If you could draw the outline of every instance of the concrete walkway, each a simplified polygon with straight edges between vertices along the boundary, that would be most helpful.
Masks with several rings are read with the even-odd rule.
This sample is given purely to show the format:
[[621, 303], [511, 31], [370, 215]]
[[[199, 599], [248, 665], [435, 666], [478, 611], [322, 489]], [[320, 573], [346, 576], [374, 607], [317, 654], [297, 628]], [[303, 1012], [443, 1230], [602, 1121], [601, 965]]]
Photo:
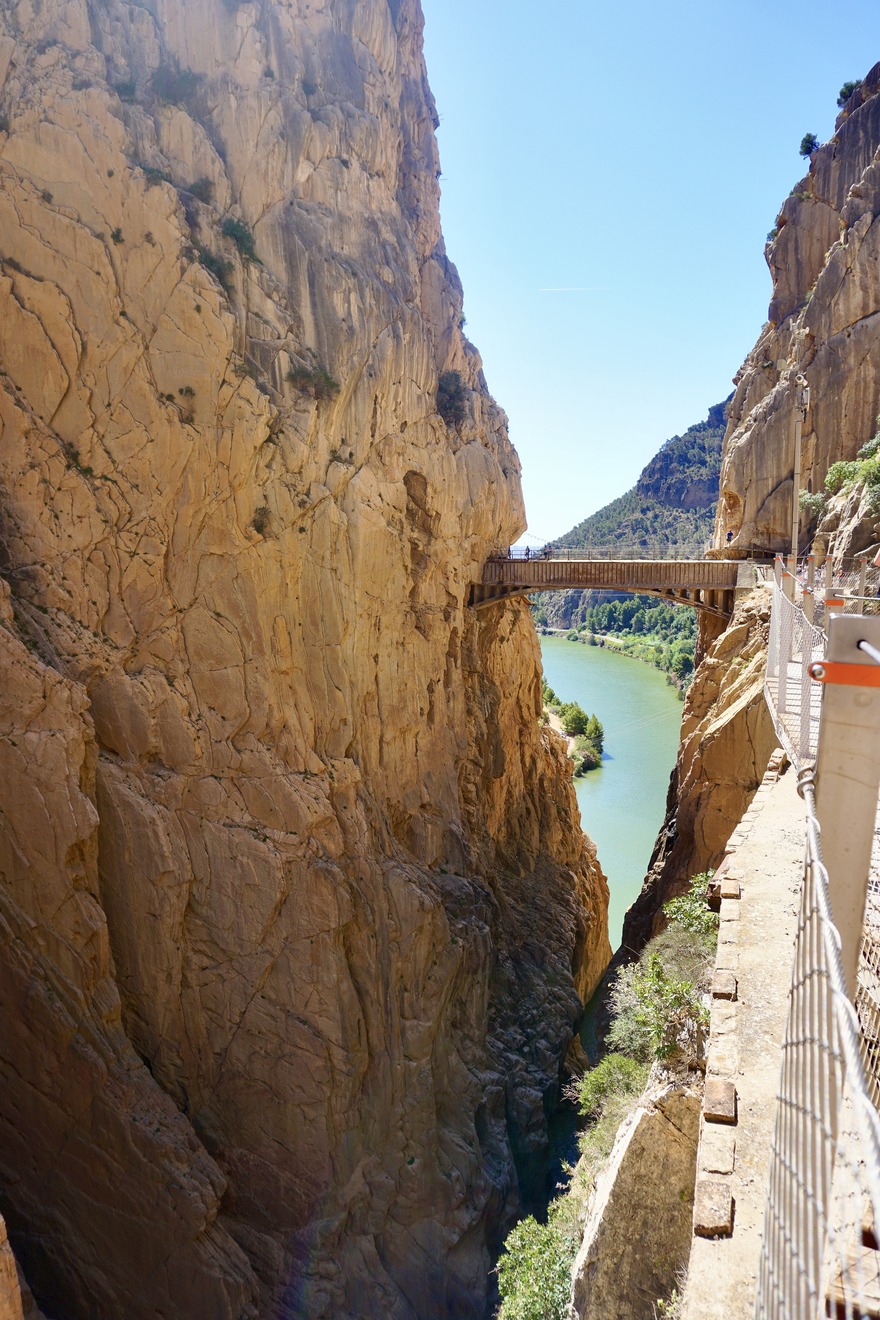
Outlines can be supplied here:
[[805, 848], [804, 805], [797, 794], [795, 770], [790, 769], [778, 778], [778, 759], [771, 766], [750, 808], [735, 831], [719, 871], [723, 896], [715, 981], [694, 1213], [695, 1230], [681, 1320], [752, 1320], [784, 1033]]

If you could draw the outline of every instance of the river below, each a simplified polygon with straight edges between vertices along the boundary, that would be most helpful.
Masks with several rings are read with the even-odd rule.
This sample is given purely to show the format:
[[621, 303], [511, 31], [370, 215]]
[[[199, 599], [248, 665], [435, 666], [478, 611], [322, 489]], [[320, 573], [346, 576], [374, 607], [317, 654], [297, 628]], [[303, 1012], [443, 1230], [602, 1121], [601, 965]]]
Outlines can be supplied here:
[[605, 728], [603, 765], [574, 780], [584, 830], [596, 842], [599, 858], [610, 887], [609, 934], [613, 950], [620, 945], [624, 913], [638, 895], [664, 814], [670, 772], [674, 766], [679, 741], [682, 704], [675, 689], [666, 683], [665, 675], [641, 661], [599, 647], [570, 642], [560, 637], [540, 637], [545, 678], [561, 701], [576, 701], [589, 714], [595, 714]]

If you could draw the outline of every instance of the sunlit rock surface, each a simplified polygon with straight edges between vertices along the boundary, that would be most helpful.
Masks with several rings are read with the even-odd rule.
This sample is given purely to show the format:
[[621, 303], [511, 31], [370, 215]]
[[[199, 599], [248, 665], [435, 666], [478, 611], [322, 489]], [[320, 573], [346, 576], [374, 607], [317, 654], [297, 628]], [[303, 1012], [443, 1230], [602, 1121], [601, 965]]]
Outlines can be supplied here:
[[[482, 1316], [489, 1254], [514, 1211], [542, 1190], [547, 1115], [578, 1011], [607, 962], [607, 885], [579, 825], [567, 760], [541, 731], [537, 638], [522, 602], [473, 615], [467, 594], [487, 554], [523, 529], [518, 461], [461, 325], [461, 289], [439, 234], [435, 109], [426, 83], [417, 0], [325, 5], [304, 0], [21, 1], [0, 6], [0, 573], [0, 757], [3, 1049], [0, 1053], [0, 1199], [18, 1259], [46, 1312], [73, 1317]], [[452, 428], [436, 412], [438, 377], [455, 369], [468, 387], [465, 421]]]

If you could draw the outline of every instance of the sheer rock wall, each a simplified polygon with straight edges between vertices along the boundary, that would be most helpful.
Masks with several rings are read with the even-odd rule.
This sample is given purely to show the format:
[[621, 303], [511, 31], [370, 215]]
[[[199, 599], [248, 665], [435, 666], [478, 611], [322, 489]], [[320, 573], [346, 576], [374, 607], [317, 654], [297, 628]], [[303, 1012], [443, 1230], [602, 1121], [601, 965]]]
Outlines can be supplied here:
[[[811, 156], [809, 172], [784, 202], [765, 252], [774, 283], [768, 321], [737, 375], [724, 444], [714, 544], [737, 555], [747, 558], [752, 551], [789, 551], [792, 522], [794, 416], [797, 373], [803, 373], [810, 387], [810, 405], [803, 425], [801, 489], [820, 492], [832, 463], [852, 459], [878, 429], [880, 386], [880, 65], [875, 65], [837, 116], [835, 135]], [[768, 606], [755, 599], [744, 601], [720, 639], [705, 638], [706, 660], [698, 667], [686, 702], [682, 742], [664, 826], [644, 889], [625, 924], [625, 943], [637, 949], [659, 922], [659, 904], [683, 888], [691, 875], [720, 861], [727, 838], [758, 787], [775, 739], [762, 694]], [[860, 487], [830, 499], [818, 525], [815, 514], [800, 514], [800, 549], [811, 543], [837, 561], [880, 545], [880, 510], [875, 489]]]
[[[724, 545], [728, 531], [733, 532], [733, 549], [753, 547], [783, 551], [790, 549], [792, 516], [793, 414], [796, 402], [795, 376], [803, 372], [812, 394], [803, 428], [801, 489], [821, 492], [828, 469], [836, 460], [854, 458], [862, 445], [875, 434], [880, 403], [880, 213], [880, 68], [877, 64], [858, 87], [839, 115], [834, 136], [811, 156], [808, 176], [796, 185], [780, 210], [776, 234], [765, 250], [774, 285], [767, 324], [738, 374], [725, 441], [716, 529], [716, 544]], [[858, 552], [880, 539], [878, 511], [850, 507], [835, 519], [833, 552], [840, 555]], [[811, 538], [810, 518], [801, 517], [801, 549]]]
[[[523, 603], [473, 615], [467, 593], [487, 554], [523, 528], [518, 462], [472, 346], [461, 335], [461, 289], [439, 234], [435, 111], [425, 78], [418, 0], [142, 0], [4, 0], [0, 5], [0, 571], [2, 575], [0, 754], [3, 1050], [0, 1054], [0, 1201], [16, 1251], [43, 1308], [75, 1317], [305, 1315], [482, 1316], [488, 1255], [513, 1211], [540, 1190], [547, 1115], [578, 1009], [607, 962], [607, 885], [579, 825], [567, 761], [540, 728], [539, 648]], [[438, 376], [456, 369], [468, 388], [465, 422], [449, 428], [436, 413]], [[249, 230], [260, 262], [243, 259]], [[248, 226], [224, 237], [223, 218]]]

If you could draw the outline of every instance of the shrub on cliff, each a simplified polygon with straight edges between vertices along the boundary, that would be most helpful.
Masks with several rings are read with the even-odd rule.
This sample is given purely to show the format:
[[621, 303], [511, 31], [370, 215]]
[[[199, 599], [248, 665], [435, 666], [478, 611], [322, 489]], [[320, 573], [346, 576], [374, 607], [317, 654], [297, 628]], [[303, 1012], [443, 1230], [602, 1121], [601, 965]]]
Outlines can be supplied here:
[[340, 385], [324, 368], [317, 366], [311, 367], [303, 365], [296, 365], [287, 374], [286, 379], [298, 392], [311, 395], [316, 401], [321, 401], [331, 399], [339, 393]]
[[561, 1210], [561, 1200], [550, 1206], [547, 1223], [541, 1225], [531, 1216], [520, 1222], [507, 1237], [497, 1268], [499, 1287], [502, 1302], [498, 1320], [566, 1320], [571, 1284], [570, 1273], [580, 1242]]
[[809, 157], [819, 148], [820, 144], [818, 137], [813, 133], [808, 133], [802, 138], [799, 149], [799, 154], [803, 157]]
[[647, 1075], [647, 1068], [636, 1060], [621, 1053], [612, 1053], [605, 1056], [598, 1065], [584, 1074], [577, 1085], [577, 1098], [580, 1113], [584, 1116], [594, 1118], [599, 1116], [612, 1097], [620, 1095], [638, 1095], [644, 1087]]
[[254, 237], [247, 225], [242, 221], [233, 217], [228, 217], [222, 223], [221, 232], [223, 236], [231, 239], [244, 259], [261, 264], [256, 252]]
[[689, 892], [665, 904], [663, 910], [671, 925], [648, 943], [638, 963], [621, 968], [610, 994], [612, 1022], [607, 1038], [610, 1046], [645, 1063], [655, 1058], [665, 1062], [680, 1054], [690, 1063], [702, 1055], [709, 1013], [703, 1000], [719, 919], [705, 904], [710, 872], [694, 875]]
[[436, 403], [438, 413], [448, 426], [455, 427], [462, 425], [466, 418], [466, 404], [467, 392], [463, 378], [457, 370], [443, 372], [439, 379]]
[[151, 78], [151, 88], [161, 102], [172, 105], [179, 104], [186, 106], [191, 100], [201, 80], [201, 76], [189, 68], [182, 69], [172, 64], [161, 64]]
[[860, 81], [848, 81], [843, 84], [840, 90], [837, 100], [837, 106], [840, 108], [844, 107], [852, 94], [860, 85]]

